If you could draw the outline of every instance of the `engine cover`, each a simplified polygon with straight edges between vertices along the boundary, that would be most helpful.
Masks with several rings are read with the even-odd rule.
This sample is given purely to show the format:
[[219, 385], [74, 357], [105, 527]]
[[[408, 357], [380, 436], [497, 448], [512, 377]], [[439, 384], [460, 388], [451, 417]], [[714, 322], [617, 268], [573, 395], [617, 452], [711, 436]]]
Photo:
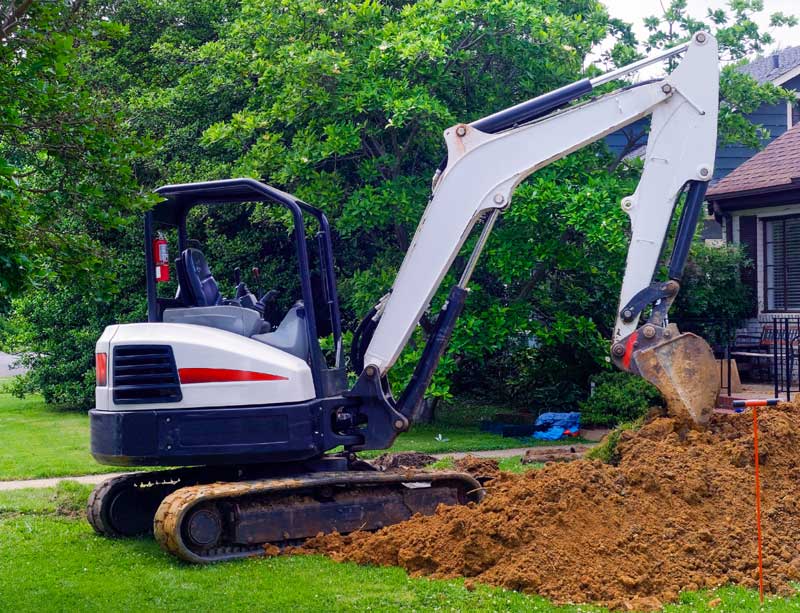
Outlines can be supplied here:
[[310, 366], [302, 359], [260, 342], [234, 333], [199, 325], [164, 323], [138, 323], [108, 326], [96, 344], [96, 352], [107, 354], [108, 371], [107, 386], [96, 386], [96, 409], [105, 411], [148, 409], [193, 409], [298, 403], [316, 398]]

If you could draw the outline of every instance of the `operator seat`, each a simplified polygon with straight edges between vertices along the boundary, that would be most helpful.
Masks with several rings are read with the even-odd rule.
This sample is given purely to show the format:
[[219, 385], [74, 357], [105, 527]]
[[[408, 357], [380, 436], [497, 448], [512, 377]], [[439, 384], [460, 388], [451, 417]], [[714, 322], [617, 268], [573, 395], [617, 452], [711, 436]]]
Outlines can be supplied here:
[[270, 327], [269, 323], [263, 320], [261, 313], [253, 309], [243, 307], [236, 301], [224, 300], [201, 250], [190, 248], [184, 250], [176, 261], [176, 268], [179, 286], [176, 301], [183, 304], [182, 308], [168, 308], [163, 311], [162, 320], [165, 323], [191, 324], [212, 327], [248, 337], [269, 331]]
[[298, 301], [287, 313], [274, 332], [268, 332], [271, 326], [261, 318], [261, 314], [255, 310], [243, 307], [233, 301], [224, 300], [202, 252], [197, 249], [189, 248], [184, 250], [176, 261], [176, 266], [179, 284], [179, 297], [188, 308], [178, 308], [166, 309], [163, 314], [163, 321], [167, 323], [182, 323], [208, 326], [236, 333], [284, 351], [304, 360], [308, 359], [310, 347], [305, 319], [306, 315], [302, 301]]
[[205, 257], [199, 249], [187, 248], [182, 253], [177, 262], [178, 276], [182, 291], [185, 282], [186, 295], [182, 297], [189, 306], [203, 307], [220, 305], [223, 300], [217, 283], [212, 274]]

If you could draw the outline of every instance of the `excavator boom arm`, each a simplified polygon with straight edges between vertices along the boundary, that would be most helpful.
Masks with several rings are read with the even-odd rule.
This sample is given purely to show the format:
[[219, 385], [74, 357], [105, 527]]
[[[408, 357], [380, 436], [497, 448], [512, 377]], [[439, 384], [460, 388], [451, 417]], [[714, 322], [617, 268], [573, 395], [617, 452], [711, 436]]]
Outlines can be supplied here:
[[[502, 125], [502, 113], [470, 125], [462, 124], [449, 128], [444, 134], [448, 152], [448, 164], [434, 182], [434, 191], [387, 299], [381, 305], [382, 313], [364, 355], [363, 364], [383, 376], [396, 361], [474, 225], [487, 212], [508, 207], [515, 189], [531, 173], [652, 113], [652, 119], [642, 176], [635, 193], [621, 202], [631, 221], [632, 234], [620, 299], [620, 312], [615, 326], [614, 341], [619, 341], [636, 330], [641, 310], [630, 317], [622, 317], [622, 308], [651, 284], [673, 214], [675, 204], [687, 183], [704, 184], [712, 178], [716, 144], [718, 97], [718, 60], [716, 39], [701, 31], [685, 46], [687, 54], [670, 76], [613, 92], [598, 99], [494, 133], [486, 133], [475, 126]], [[536, 114], [519, 104], [520, 114]], [[642, 61], [629, 69], [640, 69]], [[465, 287], [468, 273], [460, 284]]]

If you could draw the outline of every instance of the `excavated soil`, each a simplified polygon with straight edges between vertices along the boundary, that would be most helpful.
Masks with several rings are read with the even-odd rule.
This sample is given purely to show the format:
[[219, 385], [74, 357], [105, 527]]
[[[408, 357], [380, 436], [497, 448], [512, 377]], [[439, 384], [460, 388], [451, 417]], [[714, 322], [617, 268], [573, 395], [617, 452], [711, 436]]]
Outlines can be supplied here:
[[[488, 494], [482, 503], [459, 507], [440, 507], [434, 516], [420, 516], [374, 533], [320, 536], [305, 543], [304, 552], [322, 552], [337, 560], [352, 560], [363, 564], [400, 565], [413, 574], [437, 577], [468, 577], [467, 587], [474, 581], [542, 595], [558, 603], [591, 602], [621, 609], [659, 609], [663, 602], [674, 600], [681, 591], [715, 587], [724, 584], [757, 585], [754, 507], [752, 418], [750, 412], [739, 415], [715, 415], [706, 431], [692, 431], [667, 418], [656, 418], [635, 433], [624, 433], [619, 444], [620, 460], [617, 467], [586, 459], [554, 464], [520, 475], [501, 473], [487, 485]], [[760, 413], [760, 456], [762, 472], [765, 581], [768, 592], [789, 592], [789, 582], [800, 579], [800, 406], [784, 405]]]
[[490, 458], [483, 458], [472, 455], [467, 455], [455, 461], [454, 466], [455, 470], [468, 473], [482, 483], [495, 478], [500, 474], [498, 460]]
[[435, 462], [437, 458], [431, 455], [411, 451], [413, 452], [384, 453], [379, 456], [370, 462], [374, 466], [380, 470], [386, 471], [387, 470], [410, 469], [423, 468]]

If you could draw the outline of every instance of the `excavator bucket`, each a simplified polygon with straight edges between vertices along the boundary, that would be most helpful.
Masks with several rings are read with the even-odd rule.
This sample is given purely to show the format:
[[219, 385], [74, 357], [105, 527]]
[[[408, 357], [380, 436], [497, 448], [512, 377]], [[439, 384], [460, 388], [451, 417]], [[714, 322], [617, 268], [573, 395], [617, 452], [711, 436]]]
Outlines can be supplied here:
[[[719, 371], [712, 350], [703, 338], [691, 333], [664, 335], [656, 342], [633, 353], [633, 360], [640, 375], [659, 389], [666, 401], [669, 414], [681, 420], [702, 425], [707, 423], [716, 405], [719, 389]], [[676, 333], [678, 329], [671, 326]]]

